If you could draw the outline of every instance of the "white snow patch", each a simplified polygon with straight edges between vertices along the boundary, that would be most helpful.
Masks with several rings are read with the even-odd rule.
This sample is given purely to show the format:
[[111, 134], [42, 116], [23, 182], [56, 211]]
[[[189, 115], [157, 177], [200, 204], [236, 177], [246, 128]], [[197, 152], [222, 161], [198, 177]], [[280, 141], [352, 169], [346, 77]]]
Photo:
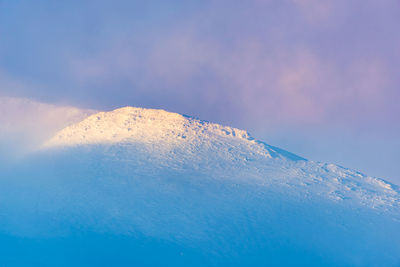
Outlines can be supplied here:
[[95, 114], [80, 122], [64, 129], [57, 133], [54, 137], [44, 144], [43, 149], [53, 149], [88, 146], [96, 146], [109, 147], [102, 152], [115, 159], [133, 161], [146, 167], [150, 158], [152, 163], [173, 170], [182, 170], [186, 169], [199, 170], [212, 173], [219, 173], [219, 177], [225, 177], [229, 180], [233, 177], [245, 177], [249, 182], [261, 185], [277, 185], [286, 187], [289, 191], [294, 190], [291, 194], [310, 195], [323, 195], [334, 201], [346, 201], [350, 203], [357, 203], [375, 208], [379, 207], [399, 209], [400, 203], [399, 192], [388, 183], [380, 179], [367, 176], [355, 171], [332, 164], [327, 164], [308, 161], [295, 155], [252, 138], [249, 133], [243, 130], [204, 121], [162, 110], [126, 107], [109, 112], [102, 112]]

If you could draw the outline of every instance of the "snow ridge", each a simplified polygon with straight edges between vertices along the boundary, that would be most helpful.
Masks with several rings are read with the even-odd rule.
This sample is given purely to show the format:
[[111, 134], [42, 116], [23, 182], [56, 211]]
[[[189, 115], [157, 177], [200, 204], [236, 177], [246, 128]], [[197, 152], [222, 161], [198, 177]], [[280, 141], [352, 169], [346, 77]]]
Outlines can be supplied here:
[[195, 144], [210, 144], [221, 138], [226, 142], [236, 142], [256, 150], [267, 158], [276, 157], [285, 157], [294, 160], [306, 160], [298, 156], [288, 152], [256, 140], [246, 131], [201, 120], [196, 119], [192, 117], [166, 111], [159, 109], [148, 109], [132, 107], [125, 107], [109, 112], [100, 112], [89, 117], [81, 122], [68, 127], [60, 131], [50, 140], [44, 144], [44, 148], [59, 147], [67, 147], [83, 145], [105, 144], [138, 143], [153, 146], [157, 145], [165, 150], [169, 150], [179, 147], [183, 148]]
[[199, 135], [225, 135], [243, 139], [250, 139], [249, 135], [246, 131], [198, 120], [190, 117], [162, 110], [137, 108], [133, 107], [125, 107], [109, 112], [100, 112], [89, 117], [85, 120], [79, 123], [66, 128], [57, 134], [53, 139], [48, 142], [48, 146], [70, 145], [104, 143], [115, 143], [127, 141], [158, 142], [166, 141], [171, 142], [189, 137], [194, 138]]
[[44, 145], [45, 149], [73, 148], [88, 147], [108, 147], [100, 152], [115, 160], [126, 161], [142, 169], [160, 167], [170, 170], [180, 171], [189, 170], [199, 171], [225, 179], [230, 179], [234, 177], [243, 178], [263, 186], [269, 185], [285, 187], [288, 194], [297, 195], [319, 195], [335, 201], [345, 201], [383, 210], [394, 210], [398, 213], [400, 206], [400, 195], [397, 187], [383, 180], [365, 175], [358, 172], [335, 165], [309, 161], [291, 153], [256, 140], [246, 131], [200, 120], [191, 117], [156, 109], [147, 109], [131, 107], [125, 107], [109, 112], [101, 112], [93, 115], [79, 123], [70, 126], [60, 131]]

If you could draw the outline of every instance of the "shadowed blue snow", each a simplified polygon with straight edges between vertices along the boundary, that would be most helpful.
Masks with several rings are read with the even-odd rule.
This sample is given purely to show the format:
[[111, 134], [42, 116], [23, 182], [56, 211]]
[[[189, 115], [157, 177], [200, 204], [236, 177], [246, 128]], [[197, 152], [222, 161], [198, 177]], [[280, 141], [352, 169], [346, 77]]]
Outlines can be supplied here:
[[400, 225], [390, 214], [378, 209], [349, 204], [346, 200], [336, 202], [303, 190], [274, 184], [261, 186], [253, 183], [252, 178], [244, 176], [233, 176], [222, 178], [211, 173], [196, 172], [189, 169], [177, 171], [152, 165], [152, 160], [106, 157], [90, 149], [60, 153], [28, 160], [24, 169], [20, 165], [1, 180], [1, 203], [7, 203], [0, 207], [2, 216], [0, 240], [3, 253], [1, 263], [10, 266], [38, 265], [77, 266], [124, 266], [128, 265], [153, 266], [264, 266], [270, 264], [284, 266], [359, 266], [372, 265], [396, 266], [400, 261], [399, 255]]
[[242, 131], [159, 110], [146, 110], [134, 108], [124, 108], [112, 112], [96, 114], [59, 132], [45, 149], [29, 155], [18, 162], [0, 163], [0, 243], [3, 254], [0, 263], [7, 266], [93, 266], [278, 266], [397, 266], [400, 262], [400, 196], [398, 187], [379, 179], [331, 164], [318, 163], [302, 159], [291, 153], [250, 138]]

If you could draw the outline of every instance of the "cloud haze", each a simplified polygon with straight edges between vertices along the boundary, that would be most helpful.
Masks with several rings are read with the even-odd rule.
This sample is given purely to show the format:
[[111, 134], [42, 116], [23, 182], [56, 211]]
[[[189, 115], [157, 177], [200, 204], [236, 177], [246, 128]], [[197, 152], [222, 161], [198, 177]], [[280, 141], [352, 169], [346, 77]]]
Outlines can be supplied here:
[[[400, 23], [400, 2], [393, 0], [384, 1], [306, 0], [262, 1], [258, 0], [242, 1], [124, 1], [73, 1], [53, 3], [42, 1], [0, 1], [0, 95], [24, 97], [59, 105], [71, 105], [94, 109], [109, 109], [128, 105], [161, 108], [251, 130], [262, 139], [268, 138], [289, 149], [294, 144], [281, 140], [282, 129], [287, 129], [298, 143], [308, 141], [294, 134], [299, 132], [315, 136], [315, 132], [324, 129], [323, 136], [331, 135], [338, 140], [342, 137], [350, 144], [354, 140], [368, 140], [359, 147], [367, 147], [369, 142], [387, 140], [383, 150], [375, 149], [377, 155], [388, 152], [399, 128], [400, 77], [397, 73], [400, 66], [400, 33], [397, 28]], [[347, 159], [326, 156], [319, 160], [347, 161]], [[317, 155], [296, 146], [299, 153]], [[366, 154], [366, 149], [358, 148], [360, 157]], [[332, 147], [340, 146], [340, 142], [333, 142]], [[391, 159], [392, 165], [399, 165], [397, 161]], [[346, 151], [346, 146], [336, 148]]]
[[[43, 142], [54, 135], [58, 131], [69, 125], [80, 121], [95, 112], [94, 110], [88, 110], [65, 106], [59, 106], [37, 102], [28, 99], [7, 97], [0, 97], [0, 155], [7, 153], [16, 155], [21, 152], [27, 152], [38, 147]], [[10, 149], [14, 151], [10, 153]]]

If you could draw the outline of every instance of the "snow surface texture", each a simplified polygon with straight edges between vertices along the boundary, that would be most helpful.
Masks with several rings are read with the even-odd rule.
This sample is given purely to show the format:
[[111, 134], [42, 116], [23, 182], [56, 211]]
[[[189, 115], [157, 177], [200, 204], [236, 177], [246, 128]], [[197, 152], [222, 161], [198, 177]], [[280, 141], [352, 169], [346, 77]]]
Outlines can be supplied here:
[[[340, 201], [344, 200], [357, 202], [373, 207], [398, 210], [400, 206], [400, 195], [393, 185], [381, 179], [366, 176], [358, 172], [331, 164], [315, 163], [283, 150], [256, 140], [246, 131], [200, 120], [186, 116], [161, 110], [127, 107], [108, 112], [101, 112], [91, 116], [79, 123], [66, 128], [55, 135], [44, 147], [67, 147], [71, 146], [105, 144], [112, 146], [118, 146], [128, 154], [130, 145], [142, 145], [146, 153], [154, 155], [159, 165], [171, 168], [186, 168], [201, 169], [208, 168], [215, 171], [219, 169], [226, 173], [225, 167], [232, 166], [240, 172], [244, 170], [253, 174], [264, 183], [278, 183], [298, 187], [306, 192], [311, 191], [318, 194], [324, 194], [333, 199]], [[272, 178], [262, 176], [271, 172], [275, 174]]]
[[167, 111], [127, 107], [110, 112], [101, 112], [62, 130], [22, 163], [4, 168], [4, 177], [0, 180], [0, 213], [3, 219], [0, 223], [0, 245], [5, 253], [0, 259], [0, 265], [97, 266], [400, 266], [400, 196], [398, 187], [385, 181], [334, 165], [309, 161], [296, 155], [256, 140], [245, 131], [200, 120]]

